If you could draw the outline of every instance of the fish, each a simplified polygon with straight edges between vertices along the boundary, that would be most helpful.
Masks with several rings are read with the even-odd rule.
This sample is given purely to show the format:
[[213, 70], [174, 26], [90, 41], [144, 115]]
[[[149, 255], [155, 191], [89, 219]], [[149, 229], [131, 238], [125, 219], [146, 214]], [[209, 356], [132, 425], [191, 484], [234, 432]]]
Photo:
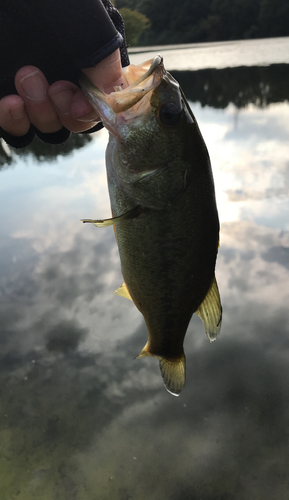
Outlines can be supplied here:
[[81, 88], [100, 117], [104, 126], [110, 132], [106, 153], [106, 167], [112, 217], [107, 219], [81, 219], [98, 227], [114, 226], [124, 282], [114, 293], [118, 295], [131, 299], [144, 318], [148, 332], [148, 340], [136, 358], [151, 356], [158, 358], [162, 378], [167, 391], [178, 397], [185, 384], [186, 374], [186, 362], [183, 343], [191, 317], [195, 313], [200, 317], [209, 340], [214, 341], [219, 333], [222, 319], [222, 308], [215, 273], [215, 267], [219, 244], [219, 223], [211, 165], [208, 151], [194, 115], [179, 84], [165, 69], [162, 56], [158, 55], [152, 59], [139, 65], [130, 65], [122, 70], [128, 84], [128, 88], [115, 87], [115, 91], [108, 95], [100, 91], [83, 75], [80, 79]]

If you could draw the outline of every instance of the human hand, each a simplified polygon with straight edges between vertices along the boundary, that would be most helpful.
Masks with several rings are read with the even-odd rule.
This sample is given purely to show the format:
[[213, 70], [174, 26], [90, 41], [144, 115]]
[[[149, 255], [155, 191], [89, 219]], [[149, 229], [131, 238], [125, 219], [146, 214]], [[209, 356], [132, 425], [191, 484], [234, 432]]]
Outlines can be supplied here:
[[[6, 96], [0, 100], [0, 126], [6, 132], [14, 136], [24, 136], [32, 124], [43, 133], [53, 133], [59, 131], [63, 126], [73, 132], [80, 132], [90, 129], [100, 120], [83, 93], [76, 85], [68, 81], [58, 81], [49, 86], [44, 74], [37, 68], [33, 66], [25, 66], [18, 71], [15, 76], [15, 84], [18, 94]], [[94, 67], [82, 70], [91, 81], [101, 90], [107, 93], [113, 92], [115, 86], [127, 87], [127, 83], [123, 76], [120, 57], [120, 50], [116, 51]]]

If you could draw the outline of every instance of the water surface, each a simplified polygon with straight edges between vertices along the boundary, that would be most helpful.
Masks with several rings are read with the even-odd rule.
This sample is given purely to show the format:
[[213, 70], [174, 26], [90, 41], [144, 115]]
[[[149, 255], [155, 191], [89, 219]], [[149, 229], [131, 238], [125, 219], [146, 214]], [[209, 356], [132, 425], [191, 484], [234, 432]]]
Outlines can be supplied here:
[[[129, 500], [211, 500], [284, 499], [288, 497], [289, 339], [289, 234], [288, 85], [288, 61], [272, 58], [268, 66], [217, 69], [213, 50], [209, 70], [183, 72], [183, 66], [171, 68], [188, 96], [211, 155], [221, 226], [221, 243], [216, 271], [224, 309], [222, 331], [217, 341], [210, 345], [198, 316], [192, 318], [185, 341], [187, 360], [187, 384], [178, 399], [165, 392], [156, 359], [134, 360], [146, 342], [147, 334], [143, 319], [132, 303], [111, 294], [122, 282], [118, 255], [112, 228], [100, 229], [81, 224], [80, 218], [106, 218], [110, 212], [104, 163], [107, 135], [104, 130], [89, 140], [76, 136], [64, 147], [53, 147], [36, 142], [22, 153], [1, 151], [0, 192], [0, 377], [0, 495], [2, 500]], [[227, 60], [227, 44], [224, 44], [223, 68]], [[271, 52], [271, 40], [261, 42]], [[170, 51], [166, 51], [165, 60], [170, 65]], [[142, 61], [151, 57], [143, 52]]]
[[131, 64], [139, 64], [143, 62], [145, 56], [149, 59], [160, 53], [165, 57], [166, 65], [167, 70], [194, 70], [204, 68], [216, 68], [218, 69], [230, 67], [245, 66], [265, 66], [274, 63], [289, 63], [289, 37], [280, 37], [268, 39], [257, 39], [237, 41], [217, 42], [209, 42], [197, 44], [170, 45], [149, 47], [131, 48], [130, 53]]

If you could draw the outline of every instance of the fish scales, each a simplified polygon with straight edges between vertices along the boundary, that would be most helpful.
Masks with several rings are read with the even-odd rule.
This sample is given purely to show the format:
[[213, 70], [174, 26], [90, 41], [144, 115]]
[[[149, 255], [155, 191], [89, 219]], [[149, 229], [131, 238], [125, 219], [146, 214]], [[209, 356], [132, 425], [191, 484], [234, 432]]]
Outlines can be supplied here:
[[[140, 98], [137, 94], [138, 82], [133, 82], [128, 89], [111, 94], [110, 99], [119, 99], [117, 106], [99, 91], [88, 86], [86, 81], [83, 86], [111, 134], [106, 154], [107, 176], [113, 218], [104, 222], [89, 220], [97, 225], [115, 224], [116, 234], [125, 286], [118, 293], [130, 297], [144, 317], [148, 331], [148, 341], [138, 357], [155, 356], [160, 360], [160, 366], [165, 385], [169, 392], [178, 396], [185, 382], [185, 357], [183, 349], [183, 341], [193, 312], [200, 315], [210, 340], [214, 340], [219, 331], [221, 322], [221, 305], [214, 273], [219, 239], [219, 225], [212, 174], [208, 152], [195, 119], [176, 81], [164, 69], [161, 58], [144, 64], [144, 74], [140, 89], [147, 92]], [[119, 112], [111, 111], [116, 106]], [[121, 99], [125, 101], [121, 110]], [[127, 107], [130, 98], [131, 106]]]
[[[144, 316], [150, 336], [150, 342], [154, 345], [153, 352], [159, 356], [178, 357], [182, 352], [182, 346], [187, 327], [193, 313], [203, 300], [211, 283], [214, 272], [216, 251], [218, 243], [218, 218], [215, 210], [213, 214], [214, 198], [213, 193], [201, 200], [199, 182], [207, 181], [210, 185], [207, 171], [200, 176], [195, 171], [196, 179], [192, 179], [186, 189], [184, 194], [166, 209], [160, 210], [146, 209], [138, 218], [115, 225], [124, 280], [135, 304]], [[113, 213], [122, 213], [127, 210], [131, 200], [108, 178]]]

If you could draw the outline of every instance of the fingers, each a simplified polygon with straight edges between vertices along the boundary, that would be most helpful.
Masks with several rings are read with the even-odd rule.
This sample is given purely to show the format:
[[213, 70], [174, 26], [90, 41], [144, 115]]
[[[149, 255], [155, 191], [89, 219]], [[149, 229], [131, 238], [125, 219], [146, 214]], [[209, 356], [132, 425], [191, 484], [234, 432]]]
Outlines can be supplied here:
[[51, 133], [59, 131], [63, 126], [73, 132], [79, 132], [84, 131], [92, 127], [99, 119], [78, 87], [71, 82], [65, 81], [59, 81], [51, 85], [50, 87], [44, 75], [39, 69], [32, 66], [27, 66], [20, 69], [17, 73], [15, 79], [15, 85], [20, 97], [23, 99], [27, 115], [31, 123], [40, 131], [46, 133]]
[[[97, 115], [80, 89], [72, 83], [67, 81], [58, 81], [50, 86], [48, 93], [51, 102], [58, 115], [61, 124], [71, 131], [76, 132], [87, 130], [94, 126], [99, 120]], [[114, 91], [114, 86], [122, 86], [122, 88], [129, 86], [123, 76], [120, 55], [120, 51], [116, 50], [115, 52], [106, 58], [94, 67], [83, 70], [90, 80], [101, 90], [107, 93]]]
[[32, 124], [39, 130], [44, 133], [58, 132], [63, 126], [73, 132], [81, 132], [89, 129], [95, 125], [99, 120], [97, 114], [91, 107], [84, 95], [78, 87], [72, 83], [67, 81], [60, 81], [55, 83], [49, 87], [44, 75], [36, 68], [26, 67], [18, 71], [15, 79], [16, 87], [20, 95], [14, 95], [6, 96], [0, 100], [0, 125], [5, 131], [14, 136], [22, 136], [26, 134]]
[[96, 113], [89, 104], [81, 90], [77, 86], [70, 82], [66, 81], [58, 81], [50, 86], [48, 93], [55, 110], [57, 111], [58, 117], [62, 125], [72, 132], [79, 132], [87, 130], [94, 126], [99, 121], [100, 121]]
[[0, 125], [5, 131], [14, 136], [22, 136], [26, 134], [32, 124], [39, 130], [44, 133], [51, 133], [59, 131], [64, 125], [69, 131], [78, 132], [84, 131], [94, 126], [99, 119], [78, 87], [70, 82], [61, 81], [57, 82], [50, 87], [43, 73], [37, 68], [33, 66], [27, 66], [22, 68], [16, 73], [15, 80], [15, 85], [19, 95], [12, 95], [4, 97], [0, 102]]
[[16, 95], [9, 95], [11, 96], [6, 96], [0, 100], [0, 124], [1, 128], [10, 134], [16, 136], [21, 136], [25, 135], [28, 131], [30, 127], [30, 121], [25, 110], [24, 103], [20, 96]]
[[24, 103], [27, 115], [31, 123], [39, 130], [44, 133], [51, 133], [59, 131], [62, 127], [62, 125], [54, 108], [48, 96], [48, 91], [49, 85], [43, 73], [37, 68], [33, 66], [25, 66], [16, 73], [15, 80], [15, 85], [18, 93]]
[[[59, 81], [49, 86], [44, 74], [37, 68], [33, 66], [25, 66], [16, 73], [15, 80], [15, 85], [19, 95], [13, 95], [7, 96], [0, 100], [0, 127], [13, 136], [21, 136], [26, 134], [32, 124], [43, 133], [51, 133], [59, 131], [63, 126], [73, 132], [80, 132], [90, 129], [100, 120], [82, 92], [76, 85], [67, 81]], [[116, 85], [124, 88], [128, 86], [122, 72], [120, 52], [117, 50], [94, 67], [82, 70], [98, 88], [106, 93], [113, 92]]]

